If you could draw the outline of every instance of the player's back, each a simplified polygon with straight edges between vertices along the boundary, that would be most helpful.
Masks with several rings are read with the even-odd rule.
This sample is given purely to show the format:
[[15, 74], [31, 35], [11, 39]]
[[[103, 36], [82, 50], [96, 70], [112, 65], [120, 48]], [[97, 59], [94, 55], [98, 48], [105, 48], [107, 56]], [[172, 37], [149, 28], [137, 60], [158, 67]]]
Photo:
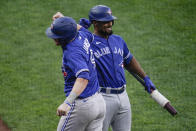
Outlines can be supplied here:
[[96, 92], [98, 91], [99, 87], [96, 70], [95, 67], [95, 62], [92, 50], [90, 46], [89, 39], [90, 38], [87, 34], [82, 32], [78, 32], [76, 38], [65, 47], [63, 49], [63, 64], [62, 68], [66, 75], [66, 77], [64, 74], [65, 82], [65, 91], [66, 95], [68, 95], [72, 88], [75, 81], [78, 76], [89, 80], [88, 84], [86, 88], [82, 94], [81, 93], [80, 97], [86, 97], [90, 96]]

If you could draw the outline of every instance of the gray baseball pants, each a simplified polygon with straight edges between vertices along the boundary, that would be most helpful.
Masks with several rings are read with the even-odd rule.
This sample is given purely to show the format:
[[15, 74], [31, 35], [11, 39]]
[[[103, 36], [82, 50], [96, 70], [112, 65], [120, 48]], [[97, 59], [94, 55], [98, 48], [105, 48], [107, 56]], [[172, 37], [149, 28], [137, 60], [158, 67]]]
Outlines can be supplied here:
[[123, 93], [119, 94], [110, 94], [102, 93], [103, 96], [106, 103], [106, 113], [103, 125], [103, 131], [108, 131], [108, 130], [110, 126], [112, 127], [112, 131], [131, 131], [131, 107], [130, 103], [126, 90]]
[[96, 93], [96, 94], [87, 98], [81, 99], [76, 99], [67, 115], [66, 116], [62, 116], [59, 122], [57, 129], [57, 131], [102, 131], [104, 116], [105, 118], [106, 107], [105, 102], [101, 94], [100, 93]]

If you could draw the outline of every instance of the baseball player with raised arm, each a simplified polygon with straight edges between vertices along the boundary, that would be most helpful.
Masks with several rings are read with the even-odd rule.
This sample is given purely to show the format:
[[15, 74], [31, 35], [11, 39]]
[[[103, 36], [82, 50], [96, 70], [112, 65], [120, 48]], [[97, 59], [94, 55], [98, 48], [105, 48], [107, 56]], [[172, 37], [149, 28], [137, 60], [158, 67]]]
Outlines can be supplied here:
[[64, 76], [65, 84], [64, 92], [66, 93], [66, 98], [64, 102], [58, 107], [57, 111], [57, 115], [61, 117], [56, 131], [102, 131], [102, 127], [105, 113], [105, 102], [101, 94], [98, 93], [99, 89], [99, 85], [95, 68], [95, 62], [92, 50], [89, 42], [91, 42], [93, 38], [92, 34], [88, 32], [83, 32], [76, 30], [82, 27], [77, 25], [73, 19], [69, 17], [62, 17], [53, 21], [52, 25], [46, 31], [46, 35], [50, 38], [54, 39], [56, 45], [61, 45], [63, 52], [62, 67], [62, 71]]
[[[136, 59], [131, 53], [128, 48], [124, 40], [119, 36], [113, 34], [112, 27], [114, 25], [114, 21], [116, 17], [112, 15], [112, 11], [108, 6], [102, 5], [97, 5], [90, 9], [89, 16], [89, 20], [84, 18], [80, 19], [80, 25], [81, 25], [86, 28], [90, 27], [91, 24], [93, 24], [94, 30], [94, 40], [92, 43], [92, 48], [94, 53], [98, 78], [100, 86], [100, 91], [102, 94], [106, 103], [106, 114], [103, 125], [103, 131], [107, 131], [111, 125], [113, 131], [131, 131], [131, 107], [129, 99], [126, 90], [126, 83], [125, 76], [124, 67], [130, 72], [132, 72], [143, 78], [145, 82], [146, 90], [151, 94], [151, 89], [155, 89], [154, 85], [150, 79], [145, 73]], [[59, 12], [52, 17], [55, 19], [64, 15]], [[85, 32], [84, 28], [82, 28], [79, 30]]]

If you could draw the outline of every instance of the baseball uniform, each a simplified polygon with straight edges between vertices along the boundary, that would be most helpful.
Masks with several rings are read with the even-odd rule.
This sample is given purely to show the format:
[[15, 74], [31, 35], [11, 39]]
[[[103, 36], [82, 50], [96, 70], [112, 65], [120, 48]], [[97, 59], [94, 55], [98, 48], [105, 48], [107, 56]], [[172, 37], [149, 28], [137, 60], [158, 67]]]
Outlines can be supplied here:
[[123, 39], [119, 36], [115, 35], [110, 35], [108, 39], [105, 39], [101, 37], [94, 35], [94, 40], [92, 44], [92, 47], [94, 52], [98, 77], [99, 83], [101, 88], [100, 91], [101, 91], [103, 96], [106, 103], [106, 114], [105, 119], [103, 125], [103, 131], [108, 131], [109, 126], [111, 125], [113, 130], [114, 131], [130, 131], [131, 123], [131, 108], [129, 99], [126, 90], [126, 84], [124, 68], [123, 67], [130, 62], [133, 56], [132, 55], [128, 49], [126, 44]]
[[89, 81], [86, 88], [74, 102], [71, 106], [71, 108], [67, 115], [61, 117], [57, 130], [60, 131], [102, 131], [102, 126], [105, 113], [105, 102], [101, 94], [97, 92], [99, 91], [99, 85], [95, 68], [96, 68], [95, 62], [92, 49], [91, 49], [89, 41], [92, 41], [93, 35], [87, 32], [83, 32], [79, 31], [74, 41], [71, 42], [64, 47], [63, 48], [62, 70], [63, 76], [64, 74], [65, 86], [64, 91], [66, 95], [67, 96], [68, 96], [72, 89], [75, 82], [76, 78], [83, 78], [88, 80]]

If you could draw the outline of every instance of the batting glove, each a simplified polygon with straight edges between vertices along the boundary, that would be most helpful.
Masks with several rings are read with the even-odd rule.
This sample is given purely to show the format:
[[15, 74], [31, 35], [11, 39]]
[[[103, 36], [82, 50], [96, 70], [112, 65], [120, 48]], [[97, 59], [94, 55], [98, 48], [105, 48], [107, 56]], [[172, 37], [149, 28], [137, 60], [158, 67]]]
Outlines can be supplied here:
[[154, 85], [148, 76], [146, 76], [145, 78], [144, 76], [145, 88], [146, 86], [145, 91], [146, 89], [148, 93], [149, 93], [153, 92], [150, 90], [155, 90], [156, 89]]
[[91, 22], [87, 19], [86, 18], [82, 18], [79, 20], [79, 24], [85, 28], [87, 29], [91, 26]]

